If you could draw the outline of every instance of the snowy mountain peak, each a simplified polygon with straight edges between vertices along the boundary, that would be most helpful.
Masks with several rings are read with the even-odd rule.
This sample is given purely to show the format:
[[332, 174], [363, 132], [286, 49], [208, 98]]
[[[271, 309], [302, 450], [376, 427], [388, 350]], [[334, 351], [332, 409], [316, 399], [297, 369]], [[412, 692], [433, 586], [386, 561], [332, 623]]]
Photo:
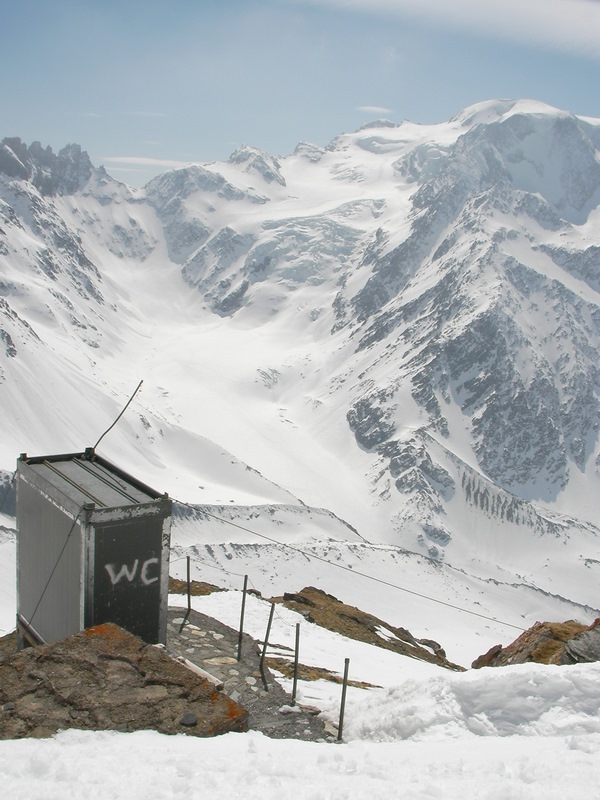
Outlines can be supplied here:
[[325, 149], [309, 143], [301, 142], [296, 147], [294, 151], [294, 156], [299, 156], [311, 162], [316, 163], [322, 158], [325, 153]]
[[[0, 156], [4, 176], [0, 181], [0, 365], [6, 425], [0, 451], [7, 471], [16, 453], [79, 450], [90, 441], [89, 428], [107, 427], [128, 395], [132, 374], [144, 378], [144, 390], [130, 416], [111, 433], [109, 457], [186, 502], [256, 510], [258, 520], [276, 520], [265, 508], [297, 500], [304, 531], [325, 528], [310, 509], [326, 508], [372, 542], [456, 565], [480, 578], [532, 585], [552, 596], [566, 596], [586, 605], [597, 582], [599, 522], [593, 498], [600, 485], [600, 274], [600, 124], [529, 101], [494, 101], [469, 108], [446, 124], [380, 123], [340, 136], [325, 149], [302, 143], [292, 155], [276, 159], [255, 148], [241, 147], [228, 162], [193, 166], [167, 172], [136, 193], [95, 171], [83, 190], [59, 188], [80, 185], [89, 170], [87, 156], [75, 147], [54, 156], [39, 147], [5, 139]], [[46, 173], [52, 194], [39, 182]]]
[[241, 166], [245, 172], [258, 174], [268, 183], [275, 182], [285, 187], [285, 180], [280, 172], [281, 166], [277, 159], [256, 148], [244, 145], [234, 151], [229, 159], [229, 163]]
[[94, 168], [87, 153], [77, 144], [68, 145], [55, 154], [50, 146], [44, 147], [37, 141], [28, 146], [17, 137], [4, 139], [0, 145], [0, 173], [12, 178], [31, 181], [43, 196], [72, 194], [83, 188], [91, 176]]
[[522, 99], [510, 100], [490, 100], [471, 105], [450, 119], [450, 123], [458, 123], [464, 127], [470, 128], [481, 124], [485, 125], [506, 119], [515, 114], [523, 114], [529, 116], [568, 116], [569, 114], [545, 103], [536, 100]]
[[371, 122], [363, 124], [359, 129], [359, 131], [368, 130], [378, 128], [395, 128], [399, 126], [397, 124], [389, 120], [382, 118], [371, 121]]

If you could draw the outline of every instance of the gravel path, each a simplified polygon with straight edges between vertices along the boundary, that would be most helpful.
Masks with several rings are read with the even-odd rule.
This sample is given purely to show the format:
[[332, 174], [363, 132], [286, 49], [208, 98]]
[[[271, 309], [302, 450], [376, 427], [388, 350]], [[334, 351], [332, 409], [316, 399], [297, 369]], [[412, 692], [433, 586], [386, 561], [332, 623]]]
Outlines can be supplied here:
[[293, 738], [311, 741], [331, 741], [332, 735], [325, 732], [323, 721], [312, 711], [297, 705], [292, 708], [290, 695], [285, 692], [265, 666], [264, 681], [260, 671], [260, 651], [258, 642], [245, 633], [243, 637], [241, 661], [237, 661], [238, 643], [238, 633], [220, 622], [192, 610], [180, 634], [179, 630], [187, 610], [179, 608], [168, 608], [167, 649], [176, 656], [182, 656], [209, 673], [223, 683], [223, 691], [249, 712], [249, 729], [260, 731], [272, 738]]

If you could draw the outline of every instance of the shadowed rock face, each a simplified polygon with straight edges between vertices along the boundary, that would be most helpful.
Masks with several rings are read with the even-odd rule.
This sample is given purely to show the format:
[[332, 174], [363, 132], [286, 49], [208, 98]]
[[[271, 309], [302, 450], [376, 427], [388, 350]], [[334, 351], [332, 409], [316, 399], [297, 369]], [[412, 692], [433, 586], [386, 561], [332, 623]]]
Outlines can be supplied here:
[[129, 731], [151, 729], [170, 734], [183, 733], [204, 737], [247, 729], [247, 712], [228, 697], [215, 690], [214, 685], [174, 660], [159, 646], [149, 645], [115, 625], [108, 623], [87, 630], [54, 644], [24, 650], [0, 663], [0, 739], [51, 736], [59, 730], [68, 728]]
[[47, 196], [71, 194], [83, 188], [91, 176], [93, 168], [87, 153], [77, 144], [68, 145], [55, 154], [50, 146], [43, 148], [39, 142], [33, 142], [29, 147], [17, 137], [3, 139], [0, 143], [0, 173], [8, 177], [31, 181], [41, 194]]
[[589, 627], [572, 620], [561, 623], [537, 623], [518, 637], [513, 643], [504, 648], [500, 645], [495, 645], [486, 653], [478, 657], [471, 665], [475, 669], [488, 666], [501, 666], [531, 662], [563, 665], [596, 661], [600, 660], [600, 619], [598, 619]]

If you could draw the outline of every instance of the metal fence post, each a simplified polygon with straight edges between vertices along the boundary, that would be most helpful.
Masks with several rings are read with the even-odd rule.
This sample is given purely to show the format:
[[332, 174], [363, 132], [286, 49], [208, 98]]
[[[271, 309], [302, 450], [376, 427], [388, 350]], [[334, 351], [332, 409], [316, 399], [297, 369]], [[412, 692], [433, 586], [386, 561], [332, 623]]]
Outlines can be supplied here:
[[187, 611], [184, 617], [179, 629], [179, 634], [183, 629], [185, 624], [191, 612], [191, 576], [190, 557], [188, 554], [187, 559]]
[[294, 668], [293, 683], [292, 696], [292, 700], [291, 705], [295, 707], [297, 688], [298, 673], [299, 661], [299, 651], [300, 629], [300, 623], [296, 623], [296, 628], [295, 651]]
[[337, 742], [342, 740], [346, 694], [348, 679], [349, 663], [350, 659], [346, 657], [345, 662], [343, 684], [338, 728]]
[[268, 687], [264, 672], [264, 662], [269, 639], [270, 631], [272, 623], [274, 612], [275, 607], [275, 603], [272, 603], [264, 642], [263, 649], [260, 661], [260, 670], [264, 686], [267, 691]]
[[244, 575], [244, 579], [242, 601], [241, 611], [239, 632], [238, 639], [238, 647], [237, 660], [241, 661], [242, 645], [243, 629], [246, 597], [248, 580], [248, 575]]
[[187, 559], [187, 601], [188, 615], [191, 611], [191, 564], [190, 557], [188, 554]]

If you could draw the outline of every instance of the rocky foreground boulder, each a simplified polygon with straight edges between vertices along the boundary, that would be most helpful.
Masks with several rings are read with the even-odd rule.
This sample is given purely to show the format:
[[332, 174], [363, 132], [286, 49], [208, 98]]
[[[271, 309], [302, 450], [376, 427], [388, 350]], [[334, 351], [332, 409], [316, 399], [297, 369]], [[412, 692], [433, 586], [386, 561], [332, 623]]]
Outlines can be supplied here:
[[512, 643], [506, 647], [495, 645], [486, 653], [478, 657], [472, 664], [473, 669], [489, 666], [502, 666], [530, 662], [562, 665], [591, 662], [600, 660], [600, 617], [590, 626], [571, 620], [562, 623], [538, 622], [522, 634]]
[[59, 730], [68, 728], [128, 731], [151, 729], [167, 734], [184, 733], [204, 737], [247, 729], [248, 713], [228, 697], [216, 690], [212, 683], [171, 658], [161, 646], [149, 645], [116, 625], [108, 623], [79, 633], [57, 643], [26, 649], [0, 661], [0, 739], [51, 736]]

